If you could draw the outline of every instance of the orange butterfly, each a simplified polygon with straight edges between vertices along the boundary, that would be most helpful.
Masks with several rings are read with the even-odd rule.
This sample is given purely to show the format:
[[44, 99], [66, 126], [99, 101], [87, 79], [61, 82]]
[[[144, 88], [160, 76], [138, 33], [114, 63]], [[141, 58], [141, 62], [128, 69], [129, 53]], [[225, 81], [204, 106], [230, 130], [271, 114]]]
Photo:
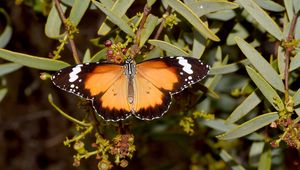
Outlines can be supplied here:
[[68, 67], [58, 71], [52, 77], [52, 81], [57, 87], [91, 101], [95, 110], [104, 120], [111, 121], [116, 121], [123, 120], [132, 115], [143, 120], [151, 120], [161, 117], [170, 107], [172, 95], [181, 91], [189, 86], [198, 82], [208, 74], [209, 66], [205, 64], [200, 60], [190, 57], [165, 57], [148, 60], [137, 64], [133, 59], [128, 58], [123, 65], [107, 63], [86, 63]]

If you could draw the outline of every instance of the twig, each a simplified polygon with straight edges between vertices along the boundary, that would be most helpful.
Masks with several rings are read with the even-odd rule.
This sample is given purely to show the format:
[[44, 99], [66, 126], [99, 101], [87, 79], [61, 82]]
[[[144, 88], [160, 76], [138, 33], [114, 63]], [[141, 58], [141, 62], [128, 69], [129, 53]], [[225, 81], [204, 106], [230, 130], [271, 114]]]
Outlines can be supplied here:
[[288, 83], [289, 75], [289, 67], [290, 57], [290, 53], [294, 50], [295, 46], [292, 42], [292, 44], [290, 44], [294, 39], [294, 32], [298, 15], [299, 14], [295, 14], [293, 17], [290, 28], [289, 33], [286, 39], [287, 44], [285, 52], [285, 69], [284, 73], [285, 85], [285, 103], [288, 103], [289, 101], [289, 87]]
[[133, 59], [140, 51], [140, 46], [139, 48], [141, 33], [143, 29], [148, 16], [149, 15], [151, 11], [151, 7], [149, 7], [146, 5], [145, 5], [143, 13], [143, 16], [139, 25], [139, 27], [136, 33], [136, 35], [135, 39], [134, 44], [131, 49], [130, 54]]
[[[158, 39], [160, 35], [161, 34], [165, 24], [166, 20], [165, 16], [162, 20], [160, 25], [154, 37], [154, 39]], [[163, 15], [168, 16], [169, 15], [171, 11], [171, 7], [169, 6], [168, 5], [166, 13]], [[154, 45], [151, 45], [149, 49], [150, 49], [150, 50], [154, 48]]]
[[63, 116], [69, 120], [79, 125], [84, 127], [88, 127], [93, 126], [89, 123], [86, 123], [82, 121], [80, 121], [73, 117], [69, 115], [63, 111], [55, 104], [54, 103], [52, 97], [52, 96], [50, 93], [48, 96], [48, 100], [51, 105]]
[[[72, 51], [74, 59], [76, 63], [77, 64], [81, 63], [80, 59], [79, 59], [76, 46], [74, 41], [71, 37], [70, 39], [71, 36], [69, 32], [67, 31], [67, 32], [69, 39], [70, 44]], [[65, 16], [64, 17], [64, 13], [60, 5], [60, 0], [54, 0], [56, 9], [57, 9], [59, 16], [66, 29], [66, 30], [68, 29], [65, 23], [66, 23], [66, 19], [67, 20]]]

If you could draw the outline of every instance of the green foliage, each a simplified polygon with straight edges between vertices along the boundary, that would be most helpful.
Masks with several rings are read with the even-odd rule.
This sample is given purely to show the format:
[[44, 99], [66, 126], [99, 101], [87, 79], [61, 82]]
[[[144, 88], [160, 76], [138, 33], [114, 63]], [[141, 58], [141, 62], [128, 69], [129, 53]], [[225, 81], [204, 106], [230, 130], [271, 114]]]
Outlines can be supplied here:
[[[283, 169], [287, 167], [282, 160], [286, 158], [284, 152], [286, 147], [300, 149], [299, 137], [300, 127], [300, 92], [299, 83], [300, 53], [299, 49], [300, 27], [298, 12], [300, 8], [298, 0], [285, 0], [281, 3], [268, 0], [239, 0], [232, 2], [225, 0], [164, 0], [160, 1], [150, 0], [142, 2], [144, 6], [134, 13], [129, 10], [136, 7], [135, 0], [62, 0], [60, 4], [61, 12], [55, 7], [55, 2], [43, 5], [51, 6], [45, 25], [45, 35], [57, 43], [57, 47], [49, 50], [49, 58], [4, 49], [13, 35], [9, 14], [1, 7], [0, 13], [7, 21], [0, 35], [0, 58], [10, 63], [0, 64], [0, 102], [4, 101], [7, 94], [13, 89], [7, 86], [6, 79], [11, 72], [15, 72], [24, 66], [44, 71], [55, 71], [71, 65], [65, 61], [95, 62], [104, 59], [118, 63], [128, 56], [135, 57], [136, 61], [168, 55], [189, 56], [203, 59], [211, 65], [210, 75], [199, 86], [190, 88], [174, 97], [175, 103], [163, 118], [149, 122], [130, 119], [118, 124], [104, 121], [96, 116], [91, 108], [84, 102], [79, 102], [79, 106], [67, 111], [61, 104], [55, 104], [50, 94], [48, 101], [62, 116], [75, 124], [74, 135], [63, 143], [75, 150], [73, 166], [82, 166], [83, 159], [94, 159], [99, 163], [93, 167], [100, 169], [110, 169], [116, 166], [124, 167], [131, 166], [133, 156], [138, 160], [154, 160], [160, 164], [141, 163], [152, 169], [173, 169], [182, 165], [191, 169], [252, 169]], [[96, 29], [91, 35], [96, 35], [87, 48], [82, 51], [82, 59], [77, 55], [76, 38], [81, 36], [79, 22], [85, 24], [84, 15], [93, 10], [104, 14], [103, 21], [97, 29], [97, 24], [87, 25]], [[156, 157], [155, 148], [160, 148], [166, 155], [176, 159]], [[67, 45], [71, 45], [73, 58], [63, 55]], [[49, 79], [49, 74], [43, 73], [41, 77], [44, 80]], [[110, 40], [113, 45], [103, 45], [106, 40]], [[70, 116], [75, 111], [84, 116]], [[96, 51], [92, 50], [94, 46], [101, 48]], [[183, 157], [191, 161], [181, 161]], [[31, 5], [36, 9], [41, 6]], [[61, 16], [67, 17], [62, 21]]]

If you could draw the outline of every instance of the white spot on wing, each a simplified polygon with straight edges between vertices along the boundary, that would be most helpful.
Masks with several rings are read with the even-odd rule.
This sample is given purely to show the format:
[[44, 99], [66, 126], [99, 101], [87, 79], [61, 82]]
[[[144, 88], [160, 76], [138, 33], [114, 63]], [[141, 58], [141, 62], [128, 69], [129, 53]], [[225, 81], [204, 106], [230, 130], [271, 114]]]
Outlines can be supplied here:
[[70, 78], [69, 77], [69, 82], [73, 82], [77, 80], [78, 79], [78, 75], [77, 75], [80, 71], [81, 73], [81, 66], [83, 65], [77, 65], [76, 67], [72, 68], [72, 72], [69, 74]]
[[193, 74], [193, 70], [190, 68], [192, 68], [191, 64], [188, 63], [188, 60], [182, 57], [177, 57], [179, 64], [183, 66], [183, 70], [187, 73], [189, 74]]

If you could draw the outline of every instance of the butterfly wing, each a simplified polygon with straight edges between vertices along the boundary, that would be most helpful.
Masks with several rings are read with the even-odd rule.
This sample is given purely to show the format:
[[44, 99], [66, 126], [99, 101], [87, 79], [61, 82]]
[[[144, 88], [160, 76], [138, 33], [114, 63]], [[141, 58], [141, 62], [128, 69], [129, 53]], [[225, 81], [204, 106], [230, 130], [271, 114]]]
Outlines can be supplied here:
[[197, 59], [189, 57], [165, 57], [163, 58], [148, 60], [139, 64], [138, 63], [136, 67], [135, 88], [135, 99], [136, 99], [134, 107], [135, 112], [135, 116], [141, 119], [151, 120], [157, 118], [161, 117], [168, 109], [171, 103], [171, 95], [179, 92], [191, 85], [196, 83], [203, 79], [207, 75], [209, 70], [209, 66], [204, 64], [203, 62]]
[[101, 64], [97, 63], [88, 63], [84, 64], [80, 64], [75, 66], [68, 67], [58, 71], [52, 77], [52, 82], [58, 87], [64, 90], [74, 94], [92, 101], [93, 106], [97, 113], [106, 120], [111, 120], [116, 121], [120, 120], [125, 119], [130, 115], [130, 108], [127, 99], [127, 79], [123, 73], [124, 70], [122, 66], [114, 64], [110, 64], [104, 63]]

